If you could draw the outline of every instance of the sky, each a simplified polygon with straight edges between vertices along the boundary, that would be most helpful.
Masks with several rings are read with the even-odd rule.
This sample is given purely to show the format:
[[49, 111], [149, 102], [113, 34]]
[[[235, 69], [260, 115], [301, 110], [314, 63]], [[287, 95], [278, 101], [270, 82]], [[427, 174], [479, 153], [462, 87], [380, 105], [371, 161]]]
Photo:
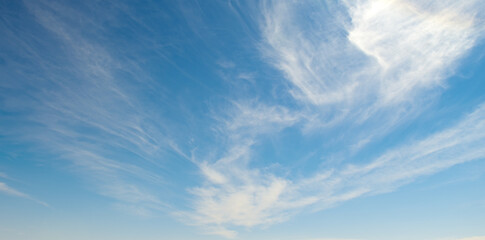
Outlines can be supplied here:
[[288, 240], [485, 240], [485, 4], [480, 0], [301, 0], [180, 0], [100, 1], [38, 0], [0, 1], [0, 239], [142, 240], [202, 240], [211, 239]]

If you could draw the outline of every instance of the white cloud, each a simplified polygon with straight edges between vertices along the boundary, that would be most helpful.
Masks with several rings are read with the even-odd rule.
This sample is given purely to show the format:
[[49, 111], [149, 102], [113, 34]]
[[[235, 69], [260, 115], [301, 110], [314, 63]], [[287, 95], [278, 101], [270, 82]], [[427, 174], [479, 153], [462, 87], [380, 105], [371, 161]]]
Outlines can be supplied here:
[[379, 68], [379, 75], [375, 76], [380, 97], [379, 101], [383, 104], [391, 102], [399, 102], [414, 97], [414, 92], [424, 88], [428, 88], [441, 84], [452, 68], [453, 64], [469, 49], [474, 46], [476, 40], [480, 35], [480, 27], [475, 20], [473, 12], [478, 10], [470, 9], [470, 6], [477, 5], [476, 1], [470, 1], [458, 3], [454, 2], [433, 1], [425, 5], [415, 1], [385, 1], [377, 0], [349, 4], [352, 21], [352, 26], [349, 31], [348, 40], [360, 50], [377, 61]]
[[282, 106], [272, 106], [252, 101], [242, 102], [233, 102], [233, 108], [228, 114], [226, 119], [217, 119], [221, 124], [219, 131], [227, 140], [223, 148], [225, 152], [216, 160], [205, 160], [198, 164], [205, 182], [202, 186], [190, 189], [190, 193], [195, 197], [192, 207], [195, 212], [177, 212], [184, 222], [195, 225], [204, 226], [204, 232], [233, 238], [237, 235], [235, 231], [227, 229], [227, 225], [250, 227], [258, 225], [266, 225], [282, 221], [287, 218], [287, 210], [293, 208], [310, 204], [315, 199], [292, 199], [285, 195], [294, 190], [288, 189], [292, 182], [259, 169], [249, 168], [250, 161], [253, 156], [252, 148], [261, 136], [273, 133], [295, 124], [303, 119], [302, 114], [293, 112]]
[[344, 6], [333, 3], [304, 3], [298, 2], [268, 1], [265, 6], [263, 32], [267, 46], [265, 53], [276, 67], [281, 70], [294, 87], [291, 91], [297, 99], [319, 106], [332, 106], [337, 104], [340, 109], [349, 108], [362, 119], [367, 118], [369, 114], [387, 106], [407, 102], [417, 101], [423, 92], [428, 91], [434, 87], [444, 85], [444, 79], [452, 73], [458, 60], [470, 49], [483, 34], [482, 19], [478, 14], [483, 7], [478, 1], [432, 1], [422, 5], [417, 1], [398, 1], [371, 0], [367, 1], [346, 1]]
[[263, 5], [263, 20], [260, 24], [264, 41], [262, 52], [270, 62], [283, 73], [284, 77], [290, 84], [289, 91], [297, 101], [304, 117], [304, 133], [312, 133], [319, 129], [334, 129], [339, 128], [352, 129], [351, 133], [342, 137], [342, 141], [351, 146], [352, 154], [357, 154], [366, 146], [378, 140], [398, 127], [413, 120], [436, 102], [438, 94], [446, 88], [446, 79], [453, 74], [460, 61], [478, 41], [483, 38], [484, 28], [483, 5], [476, 1], [430, 1], [425, 4], [415, 1], [394, 0], [394, 1], [367, 0], [331, 2], [265, 1]]

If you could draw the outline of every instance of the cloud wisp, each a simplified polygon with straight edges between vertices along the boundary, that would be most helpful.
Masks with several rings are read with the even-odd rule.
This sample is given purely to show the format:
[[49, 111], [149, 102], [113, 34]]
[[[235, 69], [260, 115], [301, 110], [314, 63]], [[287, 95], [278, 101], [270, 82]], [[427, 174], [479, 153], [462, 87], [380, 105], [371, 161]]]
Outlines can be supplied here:
[[473, 160], [485, 158], [485, 151], [482, 147], [485, 143], [485, 105], [482, 105], [454, 126], [431, 135], [422, 140], [395, 148], [383, 154], [369, 163], [360, 165], [348, 164], [341, 168], [333, 168], [323, 172], [315, 172], [312, 177], [296, 179], [290, 179], [267, 172], [261, 169], [251, 168], [248, 163], [251, 153], [249, 146], [228, 150], [228, 155], [212, 164], [205, 163], [200, 167], [206, 179], [205, 185], [191, 190], [197, 198], [194, 207], [195, 212], [186, 214], [191, 221], [201, 225], [208, 225], [212, 229], [217, 229], [220, 234], [227, 237], [234, 237], [236, 233], [225, 227], [250, 227], [260, 225], [266, 225], [283, 221], [296, 212], [306, 208], [321, 210], [351, 199], [392, 191], [404, 184], [409, 183], [419, 177], [432, 174], [455, 165]]

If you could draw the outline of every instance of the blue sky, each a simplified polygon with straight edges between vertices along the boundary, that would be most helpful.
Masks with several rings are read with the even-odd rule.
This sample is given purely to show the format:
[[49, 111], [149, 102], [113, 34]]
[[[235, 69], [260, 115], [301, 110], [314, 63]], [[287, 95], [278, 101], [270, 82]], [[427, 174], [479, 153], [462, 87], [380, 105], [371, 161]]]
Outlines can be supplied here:
[[329, 240], [368, 239], [485, 240], [485, 78], [484, 41], [485, 5], [479, 0], [451, 1], [378, 0], [340, 1], [248, 1], [226, 0], [200, 1], [0, 1], [0, 239], [181, 239]]

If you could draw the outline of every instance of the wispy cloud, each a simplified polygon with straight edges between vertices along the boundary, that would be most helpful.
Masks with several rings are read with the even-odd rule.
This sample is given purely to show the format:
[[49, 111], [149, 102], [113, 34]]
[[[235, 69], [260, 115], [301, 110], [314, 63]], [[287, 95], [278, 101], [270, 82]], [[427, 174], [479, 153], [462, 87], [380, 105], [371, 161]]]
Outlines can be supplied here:
[[25, 193], [19, 191], [9, 186], [5, 183], [4, 182], [0, 182], [0, 193], [16, 197], [18, 197], [34, 201], [37, 203], [42, 205], [48, 207], [48, 204], [44, 202], [37, 200], [29, 195]]
[[263, 53], [274, 66], [282, 72], [287, 81], [291, 84], [289, 90], [293, 97], [305, 106], [311, 106], [308, 110], [313, 117], [307, 123], [307, 129], [312, 129], [321, 127], [356, 126], [350, 140], [357, 150], [388, 133], [397, 126], [415, 118], [423, 111], [432, 105], [437, 96], [447, 86], [445, 79], [451, 75], [459, 64], [459, 60], [483, 37], [483, 17], [480, 13], [483, 6], [477, 1], [458, 2], [454, 1], [432, 1], [422, 5], [416, 1], [376, 1], [311, 2], [303, 3], [287, 1], [266, 1], [263, 8], [262, 34], [264, 38]]
[[[476, 17], [480, 7], [479, 1], [456, 2], [448, 1], [433, 1], [426, 4], [420, 4], [415, 1], [350, 1], [343, 5], [328, 3], [311, 3], [307, 4], [292, 2], [268, 1], [265, 6], [263, 32], [267, 44], [266, 53], [275, 65], [295, 87], [292, 92], [296, 98], [318, 105], [341, 104], [362, 106], [362, 103], [384, 105], [410, 100], [423, 90], [442, 84], [444, 79], [451, 73], [457, 60], [471, 48], [482, 34], [481, 19]], [[307, 17], [305, 10], [311, 10], [312, 15]]]
[[[124, 204], [151, 209], [158, 209], [164, 206], [159, 199], [160, 195], [151, 189], [155, 186], [159, 187], [164, 180], [161, 175], [163, 171], [162, 156], [171, 149], [162, 122], [162, 116], [151, 112], [138, 100], [137, 83], [144, 82], [143, 88], [154, 90], [153, 82], [137, 65], [118, 56], [88, 31], [98, 31], [103, 27], [94, 20], [83, 21], [90, 18], [82, 12], [54, 1], [25, 1], [24, 3], [35, 23], [45, 37], [33, 40], [23, 28], [3, 27], [10, 40], [17, 40], [11, 43], [20, 57], [36, 64], [35, 67], [13, 61], [9, 62], [10, 66], [17, 71], [8, 72], [15, 75], [8, 77], [20, 80], [4, 83], [5, 87], [14, 91], [22, 90], [23, 95], [6, 95], [2, 107], [14, 113], [24, 110], [30, 114], [21, 118], [28, 123], [19, 128], [12, 129], [2, 128], [4, 134], [37, 144], [56, 156], [70, 161], [69, 169], [84, 176], [95, 185], [94, 189], [104, 196], [110, 197]], [[159, 93], [163, 93], [163, 88], [156, 88]], [[47, 50], [38, 47], [37, 44], [44, 46]]]
[[[419, 177], [432, 174], [460, 163], [485, 158], [485, 152], [482, 147], [485, 142], [485, 105], [480, 106], [455, 125], [417, 141], [407, 143], [392, 148], [373, 160], [359, 165], [347, 163], [342, 166], [329, 166], [324, 170], [314, 171], [311, 177], [292, 177], [275, 173], [270, 170], [252, 166], [253, 148], [261, 135], [276, 134], [283, 129], [290, 127], [306, 131], [309, 125], [336, 126], [345, 124], [357, 130], [348, 142], [354, 142], [344, 151], [355, 152], [374, 140], [374, 135], [383, 135], [395, 126], [413, 117], [423, 109], [425, 94], [444, 86], [446, 77], [451, 75], [458, 62], [483, 34], [480, 23], [482, 19], [476, 16], [478, 2], [457, 3], [436, 1], [426, 5], [401, 1], [368, 1], [346, 2], [342, 5], [330, 3], [311, 3], [267, 1], [263, 5], [263, 21], [261, 29], [265, 40], [264, 54], [284, 75], [293, 86], [290, 90], [294, 98], [300, 102], [301, 110], [295, 111], [284, 106], [271, 107], [257, 104], [248, 105], [234, 104], [235, 114], [225, 117], [221, 129], [228, 139], [238, 139], [225, 144], [225, 154], [213, 161], [201, 160], [200, 169], [205, 182], [199, 187], [189, 190], [195, 197], [192, 212], [181, 213], [187, 222], [218, 230], [210, 232], [234, 238], [236, 233], [231, 228], [259, 226], [281, 222], [302, 209], [321, 210], [354, 198], [388, 192]], [[364, 123], [374, 125], [369, 129]]]
[[264, 1], [261, 28], [264, 39], [262, 51], [267, 60], [283, 73], [284, 78], [290, 83], [289, 91], [307, 116], [304, 131], [311, 132], [320, 128], [329, 129], [343, 128], [352, 129], [352, 133], [344, 137], [346, 144], [350, 144], [356, 153], [367, 145], [381, 138], [398, 127], [413, 120], [436, 102], [437, 97], [447, 86], [446, 79], [453, 74], [461, 59], [483, 38], [483, 23], [485, 18], [480, 13], [483, 6], [477, 1], [458, 2], [448, 1], [433, 1], [423, 5], [415, 1], [377, 1], [351, 1], [333, 2], [329, 1], [305, 3], [286, 1]]
[[456, 2], [436, 1], [426, 4], [421, 4], [416, 1], [366, 1], [362, 3], [349, 3], [352, 25], [348, 34], [348, 40], [361, 51], [376, 60], [379, 67], [379, 73], [376, 77], [380, 104], [386, 104], [408, 100], [422, 89], [444, 84], [444, 79], [453, 71], [455, 63], [469, 49], [474, 46], [476, 40], [480, 37], [482, 28], [480, 24], [482, 19], [475, 18], [477, 9], [472, 8], [478, 6], [479, 1]]
[[224, 137], [226, 144], [222, 147], [225, 151], [220, 158], [215, 160], [207, 159], [196, 159], [205, 182], [203, 186], [190, 189], [190, 193], [196, 197], [192, 207], [195, 212], [180, 212], [176, 213], [183, 221], [193, 225], [204, 226], [204, 232], [231, 238], [236, 236], [237, 232], [226, 228], [227, 225], [250, 227], [257, 225], [266, 225], [281, 221], [287, 217], [288, 206], [305, 205], [312, 200], [304, 199], [299, 199], [293, 202], [282, 199], [281, 195], [288, 191], [289, 181], [283, 178], [274, 175], [261, 169], [255, 169], [249, 167], [253, 153], [252, 147], [262, 135], [276, 132], [299, 122], [302, 118], [301, 113], [293, 112], [282, 106], [270, 106], [254, 101], [233, 102], [233, 108], [224, 118], [218, 119], [221, 128], [217, 129]]
[[485, 152], [481, 146], [485, 140], [484, 128], [485, 126], [485, 105], [482, 105], [456, 125], [450, 128], [434, 134], [424, 139], [389, 151], [368, 164], [362, 165], [348, 165], [344, 168], [338, 171], [333, 172], [328, 178], [322, 181], [312, 181], [317, 188], [324, 189], [322, 197], [323, 203], [322, 207], [326, 207], [325, 205], [350, 199], [360, 196], [385, 192], [394, 190], [397, 187], [412, 181], [417, 177], [432, 174], [455, 165], [469, 161], [481, 159], [485, 158]]
[[274, 106], [261, 103], [256, 100], [246, 101], [233, 102], [233, 107], [228, 116], [224, 119], [219, 120], [223, 122], [222, 131], [226, 134], [234, 138], [252, 137], [268, 133], [276, 132], [282, 129], [293, 125], [305, 118], [304, 114], [300, 112], [291, 110], [283, 106], [274, 105]]
[[248, 160], [251, 156], [249, 145], [241, 148], [231, 149], [224, 157], [212, 164], [205, 163], [200, 167], [207, 181], [203, 186], [190, 190], [196, 197], [194, 207], [195, 212], [183, 214], [193, 223], [213, 227], [217, 227], [226, 235], [228, 226], [241, 226], [248, 227], [271, 224], [283, 221], [296, 212], [306, 208], [321, 210], [358, 197], [372, 195], [392, 191], [404, 184], [409, 183], [419, 177], [432, 174], [460, 163], [485, 158], [485, 151], [482, 146], [485, 142], [485, 105], [482, 105], [454, 126], [431, 135], [425, 139], [407, 144], [388, 151], [369, 163], [360, 165], [348, 164], [341, 168], [331, 168], [324, 172], [314, 172], [313, 176], [299, 179], [293, 179], [277, 176], [268, 171], [249, 167]]

